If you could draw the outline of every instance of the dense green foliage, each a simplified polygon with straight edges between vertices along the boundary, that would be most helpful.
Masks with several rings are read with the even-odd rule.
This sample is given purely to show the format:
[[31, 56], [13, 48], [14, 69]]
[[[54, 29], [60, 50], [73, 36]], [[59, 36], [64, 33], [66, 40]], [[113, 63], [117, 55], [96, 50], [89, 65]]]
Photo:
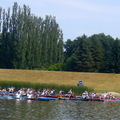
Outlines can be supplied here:
[[77, 86], [64, 85], [50, 84], [44, 84], [36, 83], [26, 82], [16, 81], [18, 82], [14, 81], [0, 81], [0, 85], [2, 88], [15, 87], [16, 90], [18, 90], [22, 88], [32, 88], [36, 90], [36, 91], [40, 89], [40, 90], [45, 89], [51, 89], [49, 90], [55, 89], [55, 93], [58, 94], [60, 90], [63, 90], [66, 95], [70, 89], [73, 89], [74, 93], [77, 94], [81, 94], [85, 91], [89, 91], [92, 92], [95, 90], [93, 88], [89, 88], [85, 86], [81, 85], [83, 86], [79, 86], [75, 85]]
[[89, 37], [88, 37], [84, 35], [80, 37], [79, 37], [72, 41], [73, 40], [67, 40], [65, 44], [65, 62], [63, 66], [65, 66], [64, 69], [64, 70], [68, 71], [72, 71], [89, 72], [98, 72], [115, 73], [120, 73], [120, 41], [117, 37], [117, 39], [115, 39], [108, 35], [109, 36], [107, 36], [102, 33], [100, 34], [95, 34]]
[[45, 19], [36, 16], [32, 14], [30, 8], [25, 5], [21, 8], [16, 2], [11, 10], [9, 7], [7, 11], [0, 7], [0, 68], [19, 69], [45, 69], [59, 71], [67, 71], [90, 72], [97, 72], [116, 73], [120, 73], [120, 40], [117, 38], [115, 39], [108, 35], [107, 36], [103, 33], [93, 35], [89, 37], [85, 35], [78, 37], [74, 40], [69, 39], [63, 44], [63, 35], [62, 31], [56, 21], [55, 17], [50, 16], [46, 16]]
[[0, 8], [0, 28], [2, 28], [0, 32], [1, 32], [0, 37], [0, 67], [5, 68], [26, 69], [45, 69], [49, 67], [51, 65], [55, 64], [59, 62], [63, 62], [63, 36], [62, 32], [57, 23], [55, 17], [50, 16], [46, 16], [45, 19], [36, 16], [32, 14], [31, 15], [31, 11], [29, 7], [24, 5], [22, 9], [17, 3], [14, 3], [14, 5], [12, 8], [12, 13], [10, 8], [8, 8], [7, 13], [5, 9]]

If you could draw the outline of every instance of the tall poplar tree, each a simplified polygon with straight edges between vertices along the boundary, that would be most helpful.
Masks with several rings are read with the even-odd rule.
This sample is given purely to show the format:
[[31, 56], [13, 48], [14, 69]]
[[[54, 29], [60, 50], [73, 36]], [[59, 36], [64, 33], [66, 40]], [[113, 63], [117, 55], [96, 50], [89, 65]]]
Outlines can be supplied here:
[[1, 32], [2, 20], [2, 7], [0, 7], [0, 67], [2, 67], [2, 36]]
[[0, 7], [0, 33], [1, 33], [2, 21], [2, 7]]
[[2, 52], [2, 59], [3, 67], [6, 68], [11, 68], [12, 67], [11, 56], [12, 52], [11, 51], [11, 45], [10, 47], [11, 44], [9, 31], [10, 31], [9, 27], [10, 21], [10, 10], [9, 7], [7, 13], [4, 8], [3, 10], [3, 14], [2, 19], [3, 17], [2, 22], [3, 20], [2, 31], [2, 38], [1, 42], [2, 46], [1, 44]]
[[2, 64], [4, 68], [29, 69], [46, 69], [51, 65], [55, 64], [59, 62], [63, 62], [63, 38], [62, 29], [61, 31], [57, 22], [56, 23], [56, 18], [48, 15], [44, 19], [40, 17], [34, 16], [36, 15], [31, 14], [31, 10], [28, 5], [27, 7], [25, 4], [22, 8], [15, 2], [12, 8], [12, 12], [10, 14], [10, 7], [7, 12], [4, 9], [2, 13], [0, 8], [0, 24], [2, 27], [2, 37], [0, 42], [1, 48], [1, 52], [3, 60], [3, 64]]

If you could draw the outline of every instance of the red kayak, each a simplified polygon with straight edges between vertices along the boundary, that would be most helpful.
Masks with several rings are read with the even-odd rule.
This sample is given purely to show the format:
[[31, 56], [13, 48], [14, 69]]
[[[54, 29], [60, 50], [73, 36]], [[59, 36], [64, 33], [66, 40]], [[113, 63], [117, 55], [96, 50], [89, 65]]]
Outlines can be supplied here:
[[104, 98], [106, 99], [100, 99], [103, 101], [115, 101], [115, 99], [108, 99]]

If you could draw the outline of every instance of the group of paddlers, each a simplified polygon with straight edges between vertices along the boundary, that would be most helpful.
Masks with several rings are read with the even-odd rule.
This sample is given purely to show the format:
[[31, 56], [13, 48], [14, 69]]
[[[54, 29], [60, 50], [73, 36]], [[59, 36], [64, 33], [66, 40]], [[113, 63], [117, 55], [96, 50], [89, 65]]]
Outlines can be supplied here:
[[31, 88], [21, 88], [21, 89], [17, 91], [16, 92], [14, 87], [12, 87], [2, 89], [0, 86], [0, 94], [7, 95], [14, 95], [19, 98], [21, 96], [28, 96], [28, 98], [34, 97], [45, 96], [49, 96], [53, 94], [54, 94], [55, 90], [53, 89], [51, 90], [47, 89], [43, 89], [41, 92], [40, 88], [37, 92], [33, 89]]
[[115, 98], [113, 94], [109, 92], [101, 93], [102, 94], [97, 94], [93, 92], [89, 92], [85, 91], [82, 95], [83, 99], [90, 99], [88, 98], [93, 99], [94, 98], [107, 99], [114, 99]]
[[[22, 88], [16, 92], [15, 89], [15, 87], [3, 88], [3, 90], [0, 86], [0, 95], [13, 95], [17, 97], [15, 98], [20, 98], [22, 96], [27, 96], [29, 98], [35, 97], [46, 96], [50, 96], [55, 94], [55, 89], [50, 89], [52, 90], [48, 89], [44, 89], [40, 90], [40, 89], [36, 92], [34, 89], [30, 88]], [[81, 97], [84, 99], [89, 99], [98, 98], [103, 99], [101, 98], [105, 99], [104, 98], [112, 99], [116, 98], [110, 93], [109, 93], [105, 92], [107, 93], [97, 94], [92, 92], [88, 92], [87, 91], [83, 92], [83, 93]], [[70, 89], [66, 95], [71, 99], [72, 98], [76, 97], [76, 96], [72, 89]], [[58, 94], [57, 94], [59, 99], [62, 99], [63, 95], [65, 95], [63, 90], [60, 90]]]

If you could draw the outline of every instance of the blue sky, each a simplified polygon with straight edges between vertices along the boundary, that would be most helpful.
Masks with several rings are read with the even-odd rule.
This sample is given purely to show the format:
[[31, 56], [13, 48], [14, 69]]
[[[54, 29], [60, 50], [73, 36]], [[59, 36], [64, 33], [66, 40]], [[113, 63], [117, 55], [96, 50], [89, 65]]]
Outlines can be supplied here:
[[56, 20], [63, 32], [64, 41], [66, 41], [68, 39], [74, 40], [75, 38], [84, 34], [88, 36], [95, 34], [101, 33], [105, 33], [106, 35], [110, 35], [115, 38], [117, 37], [120, 38], [120, 0], [0, 0], [0, 6], [4, 8], [11, 7], [13, 6], [14, 2], [17, 2], [22, 8], [23, 4], [27, 5], [31, 8], [31, 12], [37, 16], [45, 17], [45, 15], [51, 15], [56, 17]]

